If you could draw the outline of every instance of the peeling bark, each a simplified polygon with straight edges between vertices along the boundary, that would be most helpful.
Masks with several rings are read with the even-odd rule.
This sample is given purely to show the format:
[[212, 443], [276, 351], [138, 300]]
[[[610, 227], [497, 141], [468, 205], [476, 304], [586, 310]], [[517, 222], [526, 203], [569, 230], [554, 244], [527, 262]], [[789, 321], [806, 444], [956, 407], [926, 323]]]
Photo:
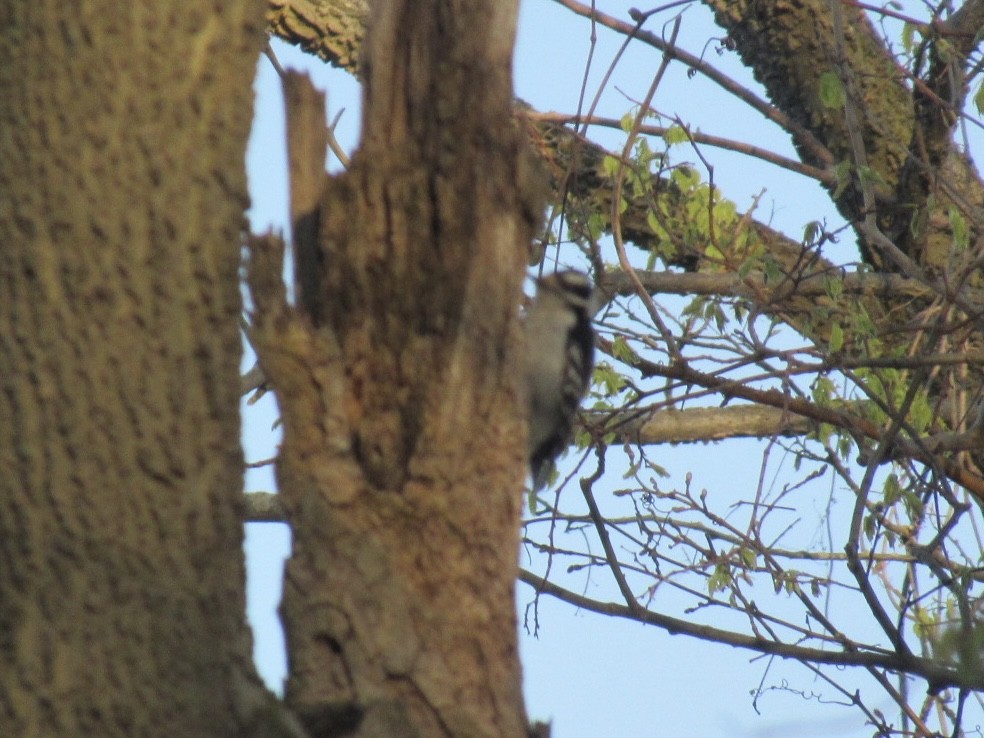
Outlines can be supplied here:
[[291, 668], [286, 698], [311, 727], [360, 735], [521, 736], [528, 732], [521, 693], [513, 598], [525, 443], [516, 368], [519, 357], [518, 309], [525, 257], [542, 209], [544, 189], [525, 141], [512, 118], [511, 61], [516, 5], [510, 2], [457, 3], [382, 2], [375, 7], [366, 56], [363, 140], [348, 172], [327, 182], [319, 210], [317, 256], [303, 259], [317, 274], [301, 274], [303, 315], [285, 308], [274, 284], [253, 283], [258, 305], [256, 345], [266, 374], [279, 394], [285, 433], [277, 477], [294, 534], [294, 555], [288, 565], [283, 607]]

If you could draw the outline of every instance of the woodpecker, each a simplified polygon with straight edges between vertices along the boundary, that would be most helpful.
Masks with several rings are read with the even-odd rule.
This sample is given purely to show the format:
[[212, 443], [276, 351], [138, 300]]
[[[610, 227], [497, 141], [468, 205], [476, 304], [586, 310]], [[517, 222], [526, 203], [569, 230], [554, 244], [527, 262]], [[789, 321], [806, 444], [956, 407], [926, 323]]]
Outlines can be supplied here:
[[529, 429], [528, 450], [533, 489], [538, 490], [546, 484], [555, 459], [570, 442], [575, 415], [588, 387], [593, 367], [594, 333], [591, 324], [593, 287], [586, 274], [569, 269], [538, 279], [536, 294], [525, 318], [527, 353], [526, 373]]

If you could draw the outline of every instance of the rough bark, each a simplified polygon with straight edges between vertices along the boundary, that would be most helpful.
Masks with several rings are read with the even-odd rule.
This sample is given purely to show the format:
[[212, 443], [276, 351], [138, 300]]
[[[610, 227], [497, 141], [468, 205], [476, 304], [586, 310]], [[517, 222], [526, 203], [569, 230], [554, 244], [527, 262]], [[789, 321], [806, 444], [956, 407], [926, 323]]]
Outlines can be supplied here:
[[254, 339], [266, 374], [278, 393], [285, 425], [277, 478], [294, 535], [294, 554], [288, 565], [283, 606], [290, 665], [286, 699], [316, 731], [382, 736], [521, 736], [527, 731], [521, 692], [514, 604], [524, 433], [517, 386], [518, 310], [526, 251], [542, 209], [542, 185], [511, 112], [511, 61], [516, 2], [393, 2], [376, 4], [364, 58], [365, 100], [361, 145], [348, 172], [327, 182], [319, 213], [318, 253], [297, 256], [311, 273], [298, 274], [304, 315], [286, 309], [279, 286], [261, 275], [273, 272], [268, 244], [256, 243], [252, 282], [258, 309]]
[[4, 4], [0, 16], [0, 452], [0, 733], [13, 736], [242, 736], [253, 672], [244, 609], [238, 395], [239, 240], [247, 192], [242, 160], [250, 127], [253, 63], [262, 45], [263, 6], [257, 2], [210, 5], [41, 2]]
[[[961, 68], [973, 44], [967, 42], [978, 29], [936, 27], [925, 48], [929, 68], [923, 78], [910, 78], [898, 67], [865, 13], [851, 4], [826, 0], [782, 0], [756, 1], [706, 0], [746, 64], [765, 87], [773, 103], [822, 144], [832, 157], [824, 162], [796, 131], [790, 131], [804, 161], [823, 166], [841, 162], [871, 169], [878, 224], [900, 250], [935, 273], [947, 266], [952, 238], [945, 211], [955, 205], [982, 227], [974, 212], [984, 201], [984, 191], [972, 164], [953, 144], [952, 133], [966, 93]], [[863, 219], [865, 204], [857, 181], [835, 200], [843, 216], [854, 223]], [[824, 73], [835, 73], [844, 87], [847, 99], [844, 107], [825, 106], [819, 90]], [[898, 268], [864, 236], [859, 240], [866, 260], [878, 268]], [[945, 42], [947, 51], [940, 50], [938, 42]]]
[[271, 32], [334, 65], [354, 71], [358, 67], [361, 48], [363, 44], [368, 10], [366, 0], [268, 0], [267, 19]]

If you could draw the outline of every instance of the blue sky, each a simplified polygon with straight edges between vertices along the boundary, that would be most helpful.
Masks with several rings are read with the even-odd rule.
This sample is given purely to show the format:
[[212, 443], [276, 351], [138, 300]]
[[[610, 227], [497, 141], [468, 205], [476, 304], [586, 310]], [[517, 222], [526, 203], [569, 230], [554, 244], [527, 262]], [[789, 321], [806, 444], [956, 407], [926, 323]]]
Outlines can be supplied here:
[[[540, 632], [536, 638], [522, 632], [521, 644], [528, 709], [532, 718], [553, 721], [553, 738], [692, 735], [707, 738], [746, 736], [871, 736], [856, 710], [819, 704], [833, 695], [801, 667], [757, 658], [755, 654], [669, 634], [662, 630], [573, 610], [570, 606], [545, 598], [540, 601]], [[576, 108], [589, 47], [590, 24], [550, 0], [526, 0], [522, 6], [515, 66], [516, 93], [539, 110], [573, 112]], [[797, 236], [808, 221], [825, 218], [833, 225], [841, 221], [816, 183], [727, 152], [705, 150], [713, 165], [715, 182], [743, 211], [761, 194], [758, 216]], [[253, 204], [250, 215], [255, 232], [270, 227], [286, 230], [287, 190], [282, 108], [275, 73], [264, 57], [258, 64], [256, 121], [247, 163]], [[792, 156], [792, 147], [781, 131], [698, 76], [691, 79], [675, 65], [658, 91], [654, 105], [660, 112], [697, 123], [703, 131], [742, 140]], [[283, 561], [289, 550], [289, 534], [283, 525], [253, 524], [247, 526], [249, 617], [255, 632], [257, 664], [271, 687], [278, 688], [285, 672], [282, 637], [275, 613]], [[762, 445], [748, 440], [725, 445], [665, 447], [658, 459], [678, 481], [688, 472], [713, 495], [749, 496], [761, 472]], [[317, 85], [328, 92], [329, 120], [345, 109], [335, 133], [346, 150], [356, 146], [359, 121], [359, 87], [352, 78], [275, 41], [275, 50], [284, 66], [310, 70]], [[620, 117], [644, 94], [661, 59], [656, 50], [633, 43], [601, 99], [599, 114]], [[714, 64], [754, 89], [760, 89], [731, 52], [718, 55], [713, 38], [723, 35], [700, 4], [687, 8], [681, 30], [681, 46], [704, 51]], [[271, 395], [244, 410], [244, 444], [248, 461], [273, 457], [279, 436], [272, 428], [277, 413]], [[591, 97], [622, 40], [600, 28], [594, 64], [587, 77]], [[599, 599], [619, 599], [610, 581], [597, 574], [568, 580], [572, 588]], [[823, 505], [850, 507], [845, 493], [828, 483], [804, 514], [820, 514]], [[246, 490], [273, 490], [272, 474], [269, 467], [247, 473]], [[604, 12], [627, 19], [628, 2], [598, 2]], [[847, 238], [827, 256], [847, 261], [853, 258], [851, 239]], [[874, 706], [892, 714], [889, 702], [863, 682]], [[517, 585], [520, 614], [533, 596], [528, 587]], [[769, 473], [780, 479], [790, 460], [772, 460]], [[753, 709], [751, 691], [776, 685], [757, 701], [761, 716]], [[654, 18], [647, 28], [658, 33], [662, 21]], [[804, 539], [820, 532], [808, 523]], [[780, 688], [785, 684], [806, 695]], [[614, 144], [618, 135], [604, 134]]]

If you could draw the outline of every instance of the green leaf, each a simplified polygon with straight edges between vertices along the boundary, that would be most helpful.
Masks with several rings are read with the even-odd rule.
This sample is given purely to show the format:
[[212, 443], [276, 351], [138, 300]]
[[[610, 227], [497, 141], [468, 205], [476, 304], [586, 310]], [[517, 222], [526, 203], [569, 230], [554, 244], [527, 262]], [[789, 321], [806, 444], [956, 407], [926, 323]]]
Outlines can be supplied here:
[[888, 185], [880, 172], [868, 166], [863, 166], [858, 168], [858, 173], [860, 181], [864, 184], [871, 184], [883, 186]]
[[679, 166], [673, 169], [670, 176], [672, 180], [681, 190], [688, 191], [697, 186], [700, 182], [700, 175], [695, 168], [685, 166]]
[[955, 208], [950, 208], [948, 214], [952, 232], [952, 240], [954, 248], [958, 251], [963, 251], [969, 246], [969, 230], [966, 221], [961, 213]]
[[863, 527], [866, 538], [870, 541], [874, 538], [878, 521], [873, 514], [868, 514], [863, 521]]
[[902, 501], [911, 520], [917, 521], [922, 517], [924, 510], [924, 505], [920, 496], [910, 488], [903, 489]]
[[742, 547], [740, 550], [740, 556], [745, 567], [751, 569], [755, 567], [757, 562], [757, 554], [754, 549], [747, 547]]
[[919, 392], [916, 396], [911, 404], [909, 414], [909, 420], [915, 432], [922, 433], [928, 429], [936, 414], [933, 405], [930, 404], [928, 396], [925, 392]]
[[723, 332], [727, 321], [726, 315], [717, 302], [710, 302], [705, 306], [704, 317], [708, 320], [713, 320], [716, 327], [719, 333]]
[[828, 71], [821, 74], [819, 82], [820, 87], [819, 91], [821, 104], [825, 107], [831, 109], [839, 109], [843, 107], [846, 101], [846, 93], [843, 85], [837, 74], [831, 71]]
[[846, 461], [850, 458], [853, 447], [852, 441], [850, 437], [845, 435], [841, 435], [838, 440], [837, 446], [837, 450], [842, 460]]
[[682, 143], [686, 143], [689, 139], [687, 134], [681, 126], [677, 125], [673, 125], [667, 128], [663, 136], [664, 139], [668, 145], [674, 145]]
[[831, 332], [829, 342], [829, 351], [832, 353], [836, 353], [842, 349], [844, 341], [844, 337], [843, 330], [839, 323], [834, 323], [831, 328]]
[[627, 363], [634, 363], [638, 357], [637, 355], [629, 346], [624, 335], [616, 335], [612, 345], [612, 354], [618, 359]]
[[917, 605], [914, 609], [915, 611], [913, 626], [914, 633], [921, 638], [932, 638], [935, 634], [938, 622], [934, 615], [926, 609]]
[[718, 591], [726, 589], [731, 580], [730, 568], [723, 562], [716, 565], [713, 572], [708, 579], [707, 585], [708, 593], [713, 594]]
[[608, 227], [608, 219], [604, 214], [598, 213], [593, 213], [588, 216], [587, 223], [588, 234], [592, 240], [598, 240]]
[[829, 404], [836, 391], [835, 383], [829, 377], [823, 376], [819, 376], [814, 382], [812, 389], [812, 396], [815, 403], [822, 406]]
[[869, 338], [875, 336], [877, 329], [874, 322], [869, 313], [863, 304], [857, 303], [855, 310], [850, 316], [852, 324], [852, 331], [856, 339], [861, 338]]
[[832, 277], [828, 275], [824, 275], [822, 282], [826, 293], [834, 302], [842, 295], [844, 288], [844, 283], [842, 278], [838, 277]]
[[815, 220], [807, 223], [804, 229], [803, 244], [807, 246], [815, 244], [822, 232], [822, 230], [820, 222]]
[[602, 386], [606, 396], [611, 396], [617, 394], [625, 385], [625, 380], [611, 365], [606, 362], [601, 362], [595, 368], [593, 374], [593, 383]]
[[706, 298], [702, 296], [696, 296], [686, 305], [685, 305], [681, 311], [682, 317], [703, 315]]
[[620, 165], [620, 160], [611, 155], [606, 155], [603, 159], [603, 169], [606, 175], [613, 178], [617, 173]]
[[724, 261], [725, 257], [723, 253], [715, 246], [713, 244], [709, 244], [705, 249], [705, 257], [710, 260]]
[[902, 493], [902, 489], [898, 477], [895, 473], [890, 473], [884, 482], [883, 493], [885, 504], [890, 506], [899, 500]]
[[917, 29], [917, 25], [907, 22], [906, 22], [903, 27], [901, 38], [904, 50], [910, 54], [912, 53], [915, 45], [915, 34]]
[[661, 236], [661, 237], [665, 236], [665, 231], [659, 222], [655, 210], [649, 208], [647, 212], [646, 218], [648, 226], [654, 235]]
[[794, 570], [788, 570], [784, 583], [784, 587], [787, 594], [795, 594], [798, 586], [797, 579], [798, 575], [798, 571]]
[[851, 176], [852, 166], [849, 161], [845, 160], [836, 165], [834, 170], [837, 182], [832, 198], [836, 200], [841, 196], [851, 181]]
[[981, 83], [973, 97], [973, 101], [979, 114], [984, 114], [984, 82]]
[[780, 269], [777, 261], [773, 258], [765, 258], [763, 261], [765, 279], [766, 283], [771, 284], [779, 282], [784, 276]]

